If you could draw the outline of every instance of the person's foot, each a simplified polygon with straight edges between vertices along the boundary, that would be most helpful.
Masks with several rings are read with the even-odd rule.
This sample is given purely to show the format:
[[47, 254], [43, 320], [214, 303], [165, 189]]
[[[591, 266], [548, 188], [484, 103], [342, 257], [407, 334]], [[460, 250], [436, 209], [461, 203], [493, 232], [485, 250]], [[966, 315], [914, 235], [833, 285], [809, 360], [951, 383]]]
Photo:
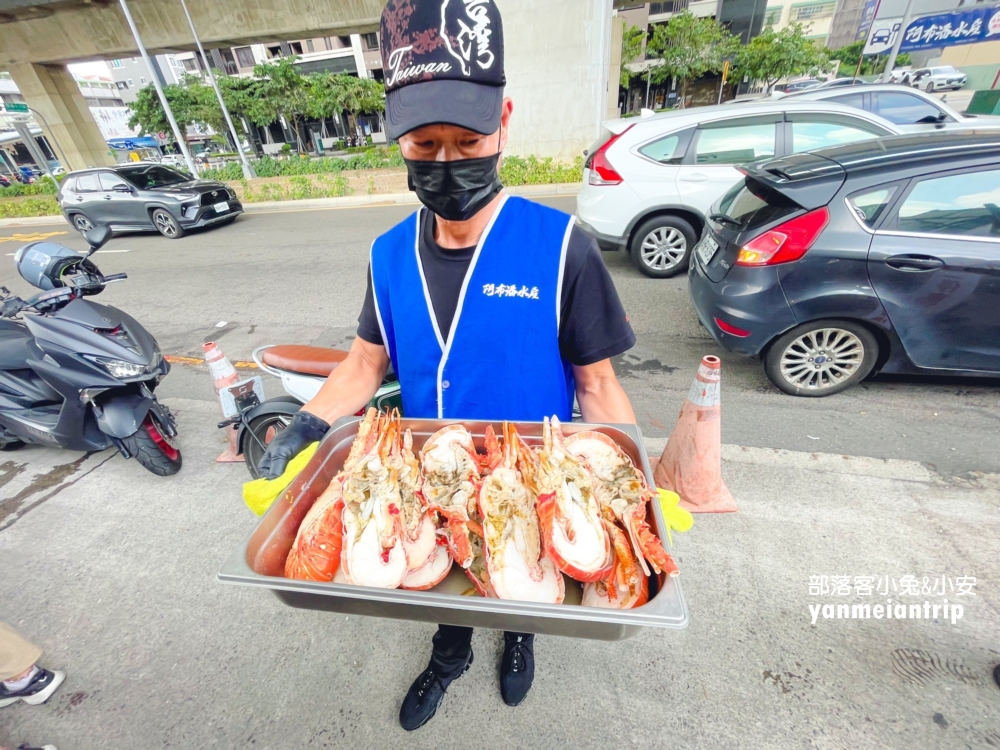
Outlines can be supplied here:
[[532, 685], [534, 673], [533, 635], [504, 633], [505, 646], [501, 664], [500, 685], [502, 698], [508, 706], [517, 706], [525, 699]]
[[450, 684], [468, 671], [473, 661], [473, 654], [470, 650], [468, 662], [465, 666], [455, 677], [443, 679], [436, 674], [430, 666], [414, 681], [403, 701], [400, 709], [399, 720], [400, 726], [407, 731], [412, 731], [419, 728], [428, 722], [435, 714]]
[[26, 745], [22, 745], [17, 748], [17, 750], [57, 750], [56, 746], [52, 745], [47, 745], [39, 747]]
[[37, 705], [43, 703], [52, 695], [65, 679], [65, 673], [58, 671], [51, 671], [38, 667], [35, 673], [31, 676], [26, 685], [16, 690], [9, 689], [6, 683], [0, 682], [0, 708], [12, 704], [20, 700], [32, 705]]

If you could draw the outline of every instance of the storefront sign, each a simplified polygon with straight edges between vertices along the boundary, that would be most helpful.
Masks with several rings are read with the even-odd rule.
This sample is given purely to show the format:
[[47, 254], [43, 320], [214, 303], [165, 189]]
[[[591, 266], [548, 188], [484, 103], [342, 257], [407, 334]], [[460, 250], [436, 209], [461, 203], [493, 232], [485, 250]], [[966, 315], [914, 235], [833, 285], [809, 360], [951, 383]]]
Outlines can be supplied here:
[[[977, 43], [983, 41], [1000, 40], [1000, 7], [990, 7], [921, 17], [911, 21], [905, 30], [899, 52], [906, 52]], [[872, 22], [863, 54], [881, 54], [891, 50], [901, 22], [901, 18], [884, 18]]]

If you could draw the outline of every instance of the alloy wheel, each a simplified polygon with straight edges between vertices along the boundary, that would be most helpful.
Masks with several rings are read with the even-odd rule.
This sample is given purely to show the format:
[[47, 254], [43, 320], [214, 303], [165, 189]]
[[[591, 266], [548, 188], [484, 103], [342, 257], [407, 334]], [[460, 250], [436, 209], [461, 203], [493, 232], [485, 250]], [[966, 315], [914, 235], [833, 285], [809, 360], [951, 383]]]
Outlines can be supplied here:
[[73, 218], [74, 227], [83, 234], [93, 228], [92, 222], [85, 216], [81, 214], [76, 214]]
[[177, 225], [170, 215], [164, 211], [157, 211], [154, 217], [154, 222], [158, 230], [165, 236], [172, 239], [177, 233]]
[[641, 257], [644, 264], [650, 268], [659, 271], [665, 271], [677, 265], [685, 256], [687, 249], [687, 242], [685, 236], [675, 227], [658, 227], [646, 235], [640, 247]]
[[806, 333], [792, 341], [781, 354], [779, 367], [782, 378], [794, 387], [807, 390], [821, 391], [835, 387], [852, 378], [860, 368], [865, 358], [865, 347], [860, 338], [850, 331], [838, 328], [821, 328]]

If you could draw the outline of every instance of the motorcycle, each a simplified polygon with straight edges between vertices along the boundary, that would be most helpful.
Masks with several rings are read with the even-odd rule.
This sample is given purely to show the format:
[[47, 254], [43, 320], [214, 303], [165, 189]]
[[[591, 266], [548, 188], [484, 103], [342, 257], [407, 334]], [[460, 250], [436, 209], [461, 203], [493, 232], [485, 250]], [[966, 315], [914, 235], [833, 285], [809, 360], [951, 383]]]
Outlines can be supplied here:
[[[279, 378], [286, 395], [260, 401], [251, 388], [234, 386], [234, 400], [238, 415], [218, 424], [219, 428], [237, 429], [237, 446], [251, 475], [256, 479], [260, 476], [257, 467], [268, 445], [275, 435], [286, 427], [305, 403], [315, 397], [329, 375], [347, 356], [347, 352], [339, 349], [299, 345], [269, 345], [253, 350], [252, 358], [260, 370]], [[401, 408], [400, 385], [391, 367], [369, 405], [381, 410]], [[357, 414], [364, 415], [367, 406]]]
[[173, 475], [181, 468], [182, 456], [175, 442], [178, 427], [168, 407], [159, 403], [153, 391], [170, 370], [153, 336], [125, 312], [85, 299], [103, 291], [107, 284], [127, 279], [124, 273], [104, 276], [89, 258], [113, 236], [110, 227], [98, 225], [84, 234], [90, 249], [84, 256], [52, 242], [34, 242], [19, 248], [14, 258], [20, 275], [42, 292], [24, 301], [0, 286], [0, 450], [12, 450], [29, 443], [82, 451], [100, 451], [114, 446], [126, 458], [134, 458], [145, 468], [159, 476]]

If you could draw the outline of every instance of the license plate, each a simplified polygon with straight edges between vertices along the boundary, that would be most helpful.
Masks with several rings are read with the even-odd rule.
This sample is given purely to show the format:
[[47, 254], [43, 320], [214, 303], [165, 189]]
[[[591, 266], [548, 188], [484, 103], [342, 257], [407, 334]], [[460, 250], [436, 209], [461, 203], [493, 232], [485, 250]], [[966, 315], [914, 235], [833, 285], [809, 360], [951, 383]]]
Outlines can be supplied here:
[[718, 243], [711, 237], [707, 236], [699, 242], [695, 249], [696, 252], [703, 265], [707, 266], [714, 256], [719, 247]]
[[214, 205], [215, 211], [219, 213], [225, 212], [229, 210], [229, 206], [228, 202], [219, 202]]

